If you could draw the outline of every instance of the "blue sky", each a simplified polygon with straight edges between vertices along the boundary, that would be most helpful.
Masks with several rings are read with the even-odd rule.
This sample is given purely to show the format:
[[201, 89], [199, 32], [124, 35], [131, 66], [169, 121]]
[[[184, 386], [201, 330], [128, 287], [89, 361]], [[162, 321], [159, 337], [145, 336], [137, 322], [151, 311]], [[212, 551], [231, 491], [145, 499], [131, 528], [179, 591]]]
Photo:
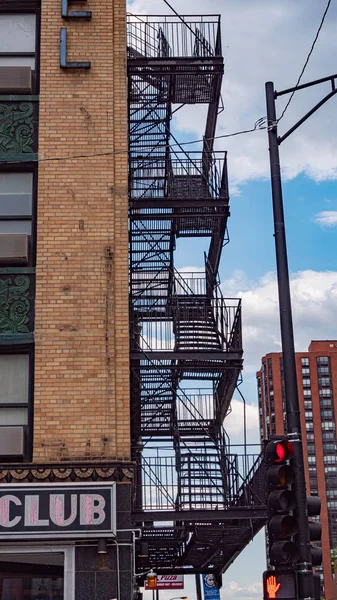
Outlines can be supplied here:
[[[337, 217], [337, 151], [336, 120], [337, 98], [333, 98], [280, 146], [281, 158], [296, 346], [298, 350], [305, 350], [312, 339], [337, 339], [337, 275], [336, 252]], [[220, 271], [224, 296], [241, 296], [243, 304], [243, 326], [245, 361], [243, 390], [249, 403], [248, 416], [248, 434], [251, 441], [258, 440], [255, 375], [264, 353], [281, 350], [279, 328], [267, 133], [263, 130], [242, 136], [216, 141], [216, 150], [227, 150], [231, 196], [230, 243], [224, 250]], [[219, 119], [217, 135], [252, 128], [255, 122], [266, 114], [264, 91], [265, 81], [274, 80], [276, 90], [295, 85], [319, 25], [326, 3], [313, 0], [207, 0], [170, 0], [173, 6], [183, 14], [221, 13], [225, 73], [222, 91], [225, 108]], [[260, 600], [262, 575], [265, 564], [263, 535], [258, 535], [225, 574], [221, 600]], [[302, 81], [319, 78], [336, 72], [337, 38], [337, 4], [332, 2], [322, 31]], [[179, 111], [174, 120], [174, 129], [180, 141], [201, 138], [204, 132], [205, 107], [195, 106]], [[280, 133], [285, 131], [325, 94], [330, 91], [329, 84], [296, 93], [280, 125]], [[177, 242], [176, 267], [203, 267], [203, 252], [207, 247], [207, 240], [199, 239]], [[169, 11], [162, 0], [133, 0], [128, 8], [135, 14], [165, 14]], [[232, 413], [224, 425], [235, 441], [242, 440], [242, 403], [234, 397]], [[196, 600], [192, 581], [186, 589], [189, 600]], [[280, 116], [285, 101], [282, 97], [276, 105]], [[162, 593], [162, 600], [168, 600], [172, 595]]]

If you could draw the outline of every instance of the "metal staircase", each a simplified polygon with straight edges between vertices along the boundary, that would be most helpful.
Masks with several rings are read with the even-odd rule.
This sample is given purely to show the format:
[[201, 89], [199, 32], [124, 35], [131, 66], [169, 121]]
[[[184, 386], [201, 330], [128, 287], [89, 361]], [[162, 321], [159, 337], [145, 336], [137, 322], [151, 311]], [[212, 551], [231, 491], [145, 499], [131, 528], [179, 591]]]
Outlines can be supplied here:
[[[138, 573], [152, 566], [158, 572], [223, 572], [265, 521], [265, 493], [261, 476], [263, 466], [259, 456], [241, 458], [230, 453], [223, 425], [242, 366], [241, 304], [239, 299], [227, 299], [222, 295], [217, 273], [223, 247], [227, 241], [227, 220], [229, 216], [229, 203], [226, 154], [213, 151], [223, 69], [219, 17], [211, 16], [187, 18], [130, 16], [128, 27], [130, 280], [130, 337], [131, 403], [133, 458], [137, 464], [133, 519], [142, 532], [141, 539], [149, 545], [148, 557], [135, 556]], [[208, 104], [204, 141], [201, 148], [188, 153], [172, 134], [171, 119], [175, 111], [188, 104]], [[176, 239], [198, 237], [208, 240], [203, 273], [184, 273], [177, 270], [174, 263]]]

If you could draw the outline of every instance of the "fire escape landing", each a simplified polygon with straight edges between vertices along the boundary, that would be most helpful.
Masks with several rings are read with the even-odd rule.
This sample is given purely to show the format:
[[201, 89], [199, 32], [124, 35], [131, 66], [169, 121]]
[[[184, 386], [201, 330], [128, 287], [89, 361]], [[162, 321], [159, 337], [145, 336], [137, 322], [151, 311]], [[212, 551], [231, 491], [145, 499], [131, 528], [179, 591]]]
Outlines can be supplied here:
[[[223, 425], [242, 366], [241, 301], [223, 296], [217, 273], [222, 250], [227, 240], [227, 220], [229, 216], [229, 202], [226, 153], [214, 153], [214, 140], [223, 70], [220, 33], [220, 18], [214, 15], [201, 17], [158, 17], [130, 16], [128, 27], [129, 128], [130, 318], [131, 401], [133, 458], [137, 464], [133, 519], [142, 532], [141, 540], [148, 544], [148, 557], [136, 556], [137, 573], [153, 567], [160, 573], [223, 572], [263, 525], [266, 513], [263, 465], [259, 456], [238, 456], [230, 452]], [[204, 104], [208, 106], [204, 139], [201, 149], [189, 152], [175, 140], [172, 130], [172, 114], [184, 105]], [[177, 270], [174, 263], [176, 239], [200, 237], [208, 240], [203, 272], [188, 273]]]

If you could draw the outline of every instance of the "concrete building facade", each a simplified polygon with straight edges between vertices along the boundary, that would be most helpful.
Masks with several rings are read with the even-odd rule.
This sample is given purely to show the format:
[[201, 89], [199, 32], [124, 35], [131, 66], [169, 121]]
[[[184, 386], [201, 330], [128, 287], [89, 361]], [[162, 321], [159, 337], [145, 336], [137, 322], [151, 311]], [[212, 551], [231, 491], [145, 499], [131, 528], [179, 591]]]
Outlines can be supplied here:
[[[296, 352], [297, 378], [301, 411], [301, 419], [307, 488], [307, 492], [320, 497], [322, 505], [320, 520], [322, 524], [322, 537], [323, 567], [316, 570], [321, 573], [324, 582], [325, 600], [335, 598], [336, 592], [330, 553], [337, 545], [337, 461], [336, 422], [337, 400], [337, 340], [312, 341], [307, 352]], [[272, 434], [286, 434], [285, 411], [285, 400], [282, 353], [270, 353], [263, 357], [261, 369], [257, 374], [257, 380], [259, 404], [260, 436], [262, 441]]]
[[130, 454], [128, 282], [128, 187], [126, 51], [126, 6], [123, 0], [91, 0], [83, 3], [30, 0], [0, 0], [0, 426], [0, 559], [7, 568], [1, 570], [2, 599], [33, 597], [37, 587], [51, 599], [132, 598], [132, 564], [131, 497], [132, 467]]

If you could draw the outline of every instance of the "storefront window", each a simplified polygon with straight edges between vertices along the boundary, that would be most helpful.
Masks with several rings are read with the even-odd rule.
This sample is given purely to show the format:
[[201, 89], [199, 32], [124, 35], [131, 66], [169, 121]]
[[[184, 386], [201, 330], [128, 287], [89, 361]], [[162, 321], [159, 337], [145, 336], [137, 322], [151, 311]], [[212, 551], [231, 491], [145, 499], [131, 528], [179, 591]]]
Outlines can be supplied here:
[[54, 553], [50, 554], [44, 553], [42, 554], [24, 554], [20, 555], [0, 554], [0, 600], [64, 600], [64, 557], [63, 553]]

